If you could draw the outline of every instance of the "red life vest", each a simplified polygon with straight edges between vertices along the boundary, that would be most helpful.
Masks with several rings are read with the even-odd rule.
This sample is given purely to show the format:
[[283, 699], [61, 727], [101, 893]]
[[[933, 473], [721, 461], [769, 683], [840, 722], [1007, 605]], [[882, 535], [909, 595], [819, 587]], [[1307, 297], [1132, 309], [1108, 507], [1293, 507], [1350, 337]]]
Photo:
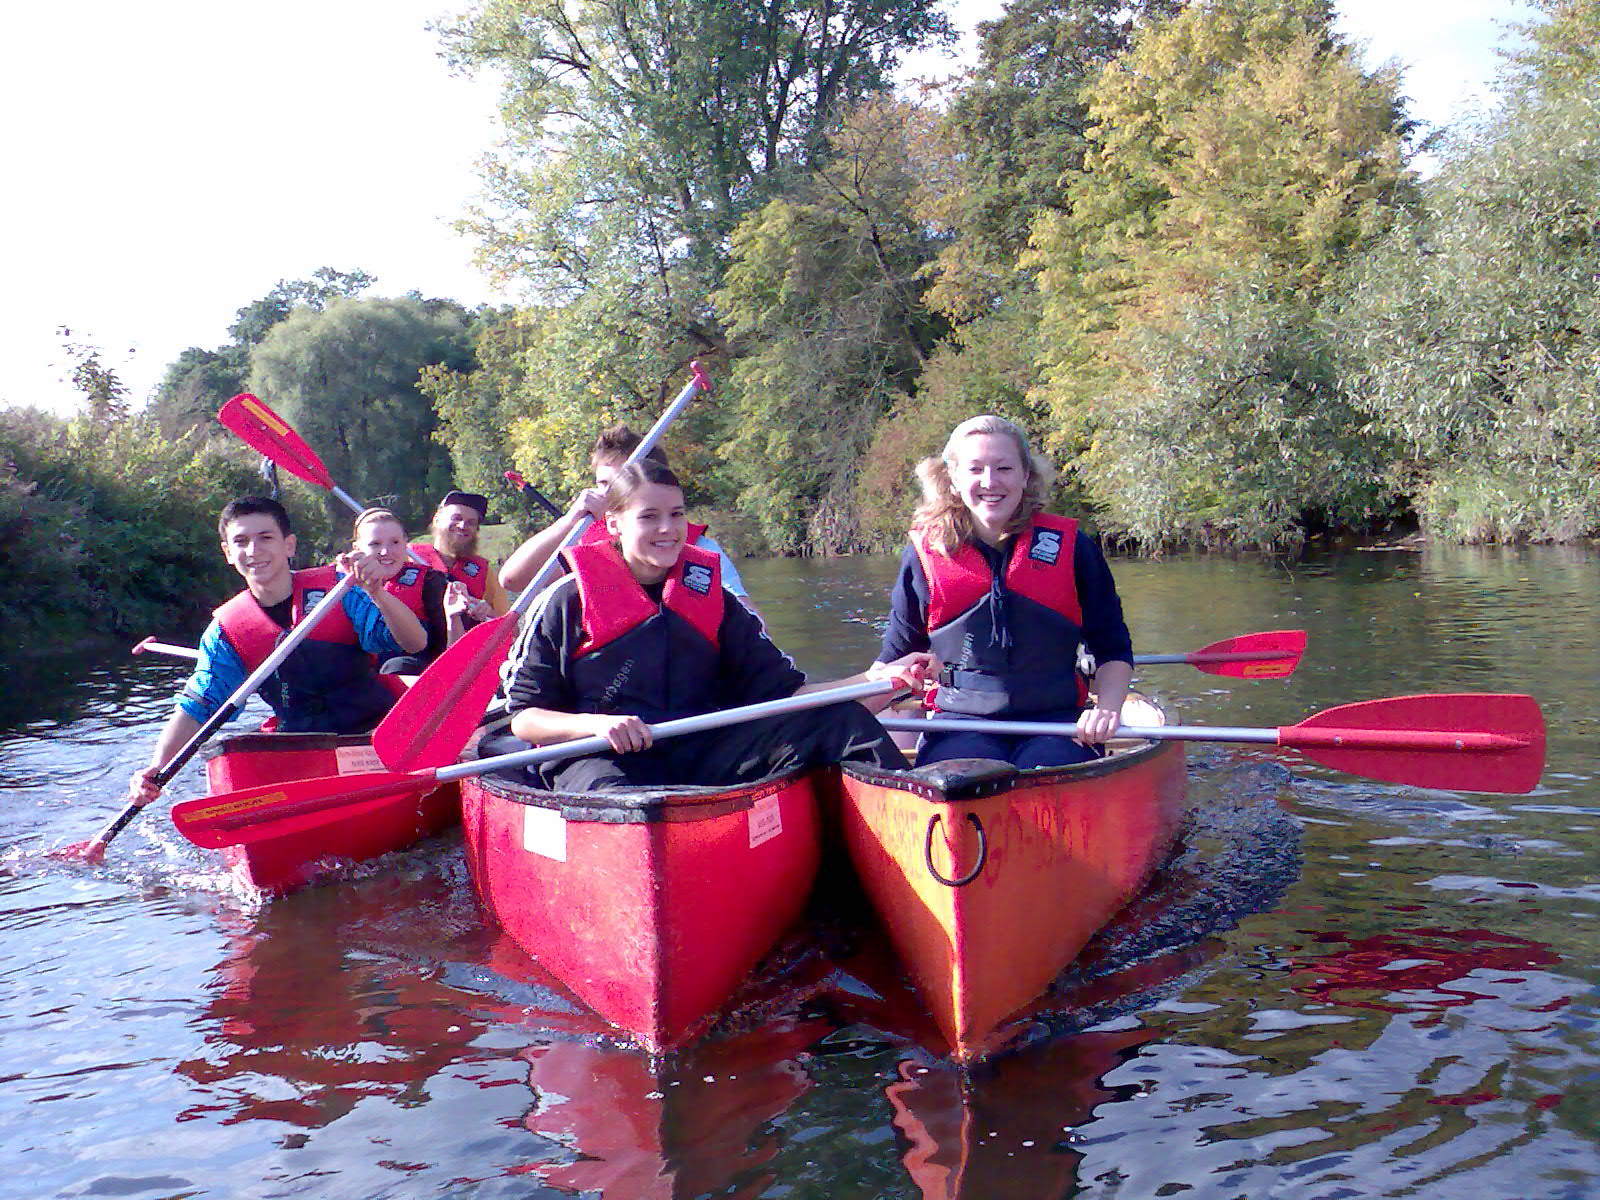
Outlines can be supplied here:
[[424, 587], [428, 568], [415, 563], [406, 563], [397, 574], [385, 583], [385, 590], [400, 599], [426, 626], [426, 617], [424, 605]]
[[[603, 520], [592, 520], [578, 540], [577, 544], [585, 545], [611, 541], [609, 532]], [[707, 525], [689, 522], [687, 526], [686, 545], [695, 546], [708, 529]]]
[[[247, 589], [214, 610], [214, 617], [249, 672], [254, 670], [266, 660], [285, 631], [266, 612]], [[338, 577], [332, 565], [293, 572], [291, 623], [298, 624], [307, 612], [336, 584]], [[360, 644], [355, 629], [342, 606], [324, 617], [305, 639], [350, 645]]]
[[617, 546], [606, 542], [570, 546], [561, 552], [576, 580], [582, 607], [583, 637], [575, 654], [578, 658], [602, 649], [666, 610], [679, 616], [716, 648], [724, 607], [718, 555], [686, 544], [668, 575], [659, 608], [636, 580]]
[[[276, 714], [277, 728], [284, 732], [364, 733], [373, 728], [395, 701], [378, 676], [371, 656], [361, 647], [358, 633], [342, 605], [329, 612], [265, 682], [259, 692]], [[214, 615], [223, 636], [238, 655], [247, 672], [253, 671], [267, 659], [286, 631], [275, 622], [247, 590], [217, 608]], [[337, 573], [331, 565], [293, 572], [291, 619], [297, 625], [337, 581]]]
[[988, 560], [976, 546], [966, 542], [950, 557], [935, 551], [923, 530], [912, 530], [911, 539], [927, 581], [929, 596], [927, 623], [931, 651], [946, 665], [936, 697], [938, 709], [981, 716], [1064, 713], [1086, 701], [1087, 688], [1076, 670], [1077, 648], [1083, 636], [1081, 603], [1076, 590], [1075, 559], [1077, 521], [1041, 513], [1014, 540], [999, 588]]
[[[1074, 559], [1077, 521], [1041, 513], [1016, 538], [1003, 580], [1008, 590], [1055, 611], [1076, 625], [1081, 625], [1082, 613], [1076, 590]], [[991, 590], [992, 573], [980, 550], [966, 542], [949, 558], [933, 549], [923, 531], [913, 529], [911, 538], [922, 564], [929, 588], [928, 626], [931, 634], [977, 605]]]
[[489, 576], [489, 564], [487, 559], [480, 556], [469, 556], [457, 559], [453, 565], [447, 568], [442, 555], [432, 543], [415, 543], [409, 547], [428, 565], [444, 573], [450, 580], [463, 583], [474, 599], [483, 599], [486, 593]]

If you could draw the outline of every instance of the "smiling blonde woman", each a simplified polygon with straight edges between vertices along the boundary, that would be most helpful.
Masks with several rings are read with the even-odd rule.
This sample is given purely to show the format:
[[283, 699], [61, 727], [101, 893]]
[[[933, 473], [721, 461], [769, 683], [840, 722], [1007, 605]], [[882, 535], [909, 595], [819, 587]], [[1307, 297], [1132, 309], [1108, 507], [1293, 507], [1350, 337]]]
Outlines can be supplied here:
[[[1112, 574], [1099, 548], [1072, 519], [1045, 513], [1044, 504], [1055, 470], [1030, 449], [1025, 433], [1011, 421], [986, 414], [963, 422], [953, 430], [941, 454], [918, 465], [923, 493], [891, 596], [891, 612], [879, 659], [885, 662], [930, 649], [942, 666], [934, 702], [942, 716], [1077, 723], [1075, 738], [946, 733], [923, 735], [917, 765], [955, 758], [998, 758], [1024, 768], [1064, 765], [1099, 756], [1099, 746], [1114, 733], [1132, 675], [1132, 648]], [[1081, 644], [1098, 664], [1090, 687], [1076, 669]]]

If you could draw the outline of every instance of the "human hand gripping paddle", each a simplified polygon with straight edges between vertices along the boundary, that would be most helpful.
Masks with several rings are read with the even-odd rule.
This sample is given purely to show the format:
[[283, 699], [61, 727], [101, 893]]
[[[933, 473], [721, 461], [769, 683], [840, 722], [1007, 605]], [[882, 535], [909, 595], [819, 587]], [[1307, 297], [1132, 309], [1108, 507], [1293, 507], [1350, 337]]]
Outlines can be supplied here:
[[[1118, 726], [1115, 737], [1157, 740], [1187, 740], [1266, 744], [1297, 749], [1308, 759], [1346, 772], [1388, 782], [1449, 790], [1525, 793], [1537, 786], [1545, 763], [1545, 730], [1541, 711], [1532, 696], [1470, 693], [1394, 697], [1346, 704], [1319, 712], [1293, 726], [1266, 728], [1167, 726], [1145, 727]], [[1074, 736], [1077, 725], [998, 720], [881, 718], [884, 728], [914, 732], [951, 731], [1022, 736]]]
[[[273, 784], [187, 801], [174, 806], [172, 816], [177, 829], [194, 844], [212, 849], [290, 834], [331, 820], [347, 820], [369, 807], [376, 808], [398, 796], [429, 791], [450, 781], [512, 767], [529, 766], [564, 758], [611, 751], [606, 737], [591, 736], [469, 762], [421, 769], [410, 772], [377, 772], [331, 776]], [[886, 694], [906, 686], [897, 678], [884, 678], [668, 721], [646, 727], [653, 741]]]
[[[326, 490], [358, 515], [367, 508], [334, 482], [321, 459], [288, 424], [263, 401], [252, 394], [242, 393], [233, 397], [222, 406], [217, 415], [220, 422], [249, 446], [295, 476]], [[408, 556], [417, 563], [424, 562], [419, 555], [408, 549]]]
[[[148, 777], [148, 783], [157, 789], [164, 788], [206, 741], [241, 709], [244, 704], [265, 682], [328, 614], [341, 604], [345, 596], [358, 581], [353, 571], [343, 576], [284, 638], [272, 652], [239, 686], [166, 763]], [[102, 862], [106, 846], [155, 796], [131, 798], [121, 812], [90, 841], [64, 847], [59, 853], [64, 856], [79, 857], [93, 863]]]
[[1292, 675], [1299, 664], [1305, 649], [1308, 634], [1303, 630], [1281, 630], [1251, 633], [1223, 640], [1185, 654], [1151, 654], [1134, 656], [1134, 666], [1162, 664], [1188, 664], [1203, 672], [1226, 677], [1257, 679], [1281, 679]]
[[[475, 626], [431, 663], [374, 731], [372, 744], [380, 759], [389, 770], [403, 772], [441, 766], [454, 762], [472, 735], [498, 686], [498, 669], [507, 656], [523, 615], [558, 570], [559, 550], [577, 542], [593, 519], [586, 512], [518, 597], [506, 615]], [[700, 391], [710, 389], [711, 383], [699, 362], [692, 362], [692, 378], [630, 454], [627, 464], [643, 459]]]

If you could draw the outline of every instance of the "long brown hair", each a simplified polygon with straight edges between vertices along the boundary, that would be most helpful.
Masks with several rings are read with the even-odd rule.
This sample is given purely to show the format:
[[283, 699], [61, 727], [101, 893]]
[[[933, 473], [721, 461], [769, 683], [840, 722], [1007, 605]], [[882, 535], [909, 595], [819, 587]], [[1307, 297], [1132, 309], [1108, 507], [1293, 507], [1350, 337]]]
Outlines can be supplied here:
[[965, 420], [955, 427], [939, 455], [922, 460], [915, 469], [924, 496], [913, 515], [912, 527], [925, 533], [932, 548], [949, 558], [964, 544], [977, 536], [970, 512], [955, 490], [949, 475], [958, 444], [967, 437], [984, 434], [1011, 438], [1027, 476], [1021, 500], [1002, 534], [1007, 541], [1021, 531], [1045, 505], [1045, 499], [1057, 473], [1051, 464], [1031, 450], [1025, 432], [1013, 422], [990, 413]]

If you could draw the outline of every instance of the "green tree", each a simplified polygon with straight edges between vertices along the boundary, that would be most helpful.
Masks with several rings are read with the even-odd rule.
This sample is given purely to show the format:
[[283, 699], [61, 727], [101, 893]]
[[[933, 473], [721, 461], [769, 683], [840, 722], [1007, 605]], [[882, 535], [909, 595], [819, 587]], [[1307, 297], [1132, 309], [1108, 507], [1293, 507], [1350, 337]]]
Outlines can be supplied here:
[[1526, 44], [1507, 53], [1506, 82], [1511, 90], [1528, 89], [1556, 91], [1600, 78], [1600, 0], [1527, 0], [1544, 18], [1514, 27], [1526, 40]]
[[[436, 497], [452, 483], [449, 454], [433, 435], [438, 422], [432, 405], [419, 387], [420, 371], [435, 364], [466, 371], [471, 364], [467, 314], [456, 305], [441, 312], [413, 299], [335, 299], [320, 311], [302, 306], [273, 328], [251, 354], [250, 389], [271, 403], [319, 454], [346, 491], [371, 501], [388, 500], [414, 529], [426, 518]], [[330, 498], [328, 511], [342, 524], [344, 510]]]
[[736, 397], [728, 454], [743, 509], [755, 515], [770, 546], [781, 552], [840, 552], [863, 546], [856, 491], [857, 471], [877, 423], [897, 399], [906, 397], [946, 325], [922, 303], [926, 270], [939, 246], [915, 215], [935, 115], [910, 105], [886, 101], [867, 104], [852, 112], [833, 141], [831, 159], [788, 199], [773, 200], [743, 222], [734, 237], [733, 261], [715, 298], [739, 350], [729, 389]]
[[[530, 298], [512, 355], [490, 352], [472, 381], [435, 381], [450, 437], [456, 437], [456, 402], [476, 414], [461, 423], [482, 428], [484, 414], [497, 409], [510, 415], [505, 448], [518, 468], [547, 491], [567, 492], [586, 480], [584, 453], [598, 427], [613, 420], [646, 425], [682, 384], [689, 359], [701, 358], [725, 379], [730, 346], [711, 294], [720, 286], [737, 223], [832, 153], [827, 137], [848, 105], [887, 90], [891, 70], [904, 50], [949, 36], [948, 23], [929, 0], [671, 0], [643, 8], [632, 0], [580, 4], [563, 0], [482, 0], [441, 31], [457, 66], [502, 74], [506, 143], [485, 170], [487, 201], [463, 224], [480, 242], [482, 260], [497, 276], [526, 285]], [[692, 409], [671, 433], [670, 450], [704, 489], [691, 488], [690, 500], [701, 506], [738, 488], [719, 444], [728, 401]]]
[[1071, 178], [1081, 168], [1088, 145], [1089, 113], [1083, 93], [1101, 70], [1127, 49], [1135, 32], [1182, 9], [1185, 0], [1021, 0], [1008, 6], [998, 20], [980, 24], [979, 61], [972, 80], [950, 108], [949, 123], [963, 152], [962, 219], [957, 223], [968, 237], [987, 247], [998, 261], [1013, 262], [1025, 248], [1036, 215], [1042, 210], [1067, 211]]
[[1405, 446], [1407, 479], [1427, 529], [1463, 540], [1532, 538], [1566, 540], [1600, 530], [1600, 256], [1600, 79], [1553, 89], [1531, 88], [1452, 146], [1444, 168], [1426, 185], [1424, 209], [1400, 225], [1354, 268], [1339, 323], [1351, 389], [1376, 422]]
[[[419, 387], [432, 400], [438, 421], [437, 437], [449, 452], [455, 465], [455, 482], [463, 488], [491, 496], [504, 487], [503, 472], [518, 466], [509, 432], [523, 416], [517, 401], [529, 386], [524, 363], [539, 334], [535, 315], [507, 309], [478, 314], [471, 331], [474, 360], [469, 370], [459, 370], [444, 362], [422, 368]], [[556, 479], [537, 469], [523, 469], [532, 482], [554, 484]], [[515, 513], [521, 505], [513, 504], [509, 511]]]
[[231, 447], [207, 445], [195, 436], [170, 442], [148, 421], [138, 417], [107, 423], [83, 415], [66, 422], [29, 409], [0, 410], [0, 603], [7, 617], [0, 625], [0, 653], [15, 653], [93, 634], [141, 635], [177, 624], [199, 629], [205, 613], [239, 585], [216, 550], [215, 517], [226, 500], [252, 490], [254, 475], [248, 456]]
[[129, 417], [128, 389], [114, 369], [105, 363], [100, 348], [92, 343], [75, 340], [71, 329], [63, 326], [56, 331], [72, 364], [69, 379], [84, 398], [86, 418], [96, 427], [104, 428], [117, 425]]
[[[1047, 381], [1039, 390], [1051, 406], [1054, 449], [1071, 454], [1112, 530], [1160, 539], [1237, 535], [1253, 541], [1294, 538], [1302, 510], [1369, 511], [1374, 505], [1365, 488], [1341, 497], [1320, 484], [1318, 440], [1329, 436], [1326, 423], [1278, 419], [1300, 401], [1322, 404], [1330, 394], [1320, 364], [1325, 353], [1270, 332], [1311, 325], [1337, 268], [1377, 238], [1414, 193], [1404, 161], [1406, 131], [1391, 71], [1363, 72], [1352, 49], [1332, 33], [1325, 3], [1263, 3], [1195, 7], [1138, 35], [1130, 52], [1103, 71], [1090, 91], [1091, 150], [1073, 186], [1071, 212], [1040, 216], [1026, 263], [1039, 271]], [[1226, 377], [1185, 401], [1171, 393], [1174, 381], [1206, 378], [1204, 369], [1236, 357], [1192, 325], [1206, 309], [1244, 316], [1266, 347], [1247, 368], [1252, 384], [1241, 391]], [[1267, 444], [1252, 437], [1261, 470], [1256, 476], [1239, 471], [1236, 404], [1254, 399]], [[1215, 505], [1153, 507], [1142, 517], [1134, 509], [1137, 496], [1225, 496], [1232, 491], [1234, 517], [1222, 518]], [[1172, 476], [1132, 490], [1124, 459]], [[1355, 425], [1337, 434], [1339, 444], [1353, 444], [1361, 420], [1344, 404], [1323, 415], [1342, 413]], [[1167, 440], [1171, 453], [1136, 446], [1139, 437]], [[1257, 512], [1276, 514], [1266, 526], [1243, 531]], [[1192, 406], [1191, 420], [1173, 419], [1174, 402]], [[1172, 356], [1198, 355], [1186, 368]]]
[[190, 346], [167, 367], [151, 398], [149, 410], [168, 436], [175, 437], [192, 428], [213, 432], [212, 419], [225, 401], [244, 390], [249, 376], [249, 352], [298, 305], [321, 311], [331, 300], [359, 295], [376, 281], [364, 271], [343, 272], [322, 266], [308, 279], [279, 281], [267, 295], [240, 308], [229, 330], [231, 342], [211, 350]]
[[929, 0], [671, 0], [646, 6], [630, 0], [580, 4], [565, 0], [483, 0], [443, 33], [456, 62], [471, 70], [498, 69], [506, 80], [503, 114], [509, 138], [490, 175], [494, 204], [477, 221], [487, 254], [508, 274], [528, 277], [556, 294], [583, 283], [587, 271], [606, 250], [627, 251], [646, 272], [660, 275], [674, 258], [719, 258], [734, 224], [790, 172], [816, 165], [840, 113], [864, 96], [884, 92], [899, 55], [913, 47], [949, 37], [949, 24]]

